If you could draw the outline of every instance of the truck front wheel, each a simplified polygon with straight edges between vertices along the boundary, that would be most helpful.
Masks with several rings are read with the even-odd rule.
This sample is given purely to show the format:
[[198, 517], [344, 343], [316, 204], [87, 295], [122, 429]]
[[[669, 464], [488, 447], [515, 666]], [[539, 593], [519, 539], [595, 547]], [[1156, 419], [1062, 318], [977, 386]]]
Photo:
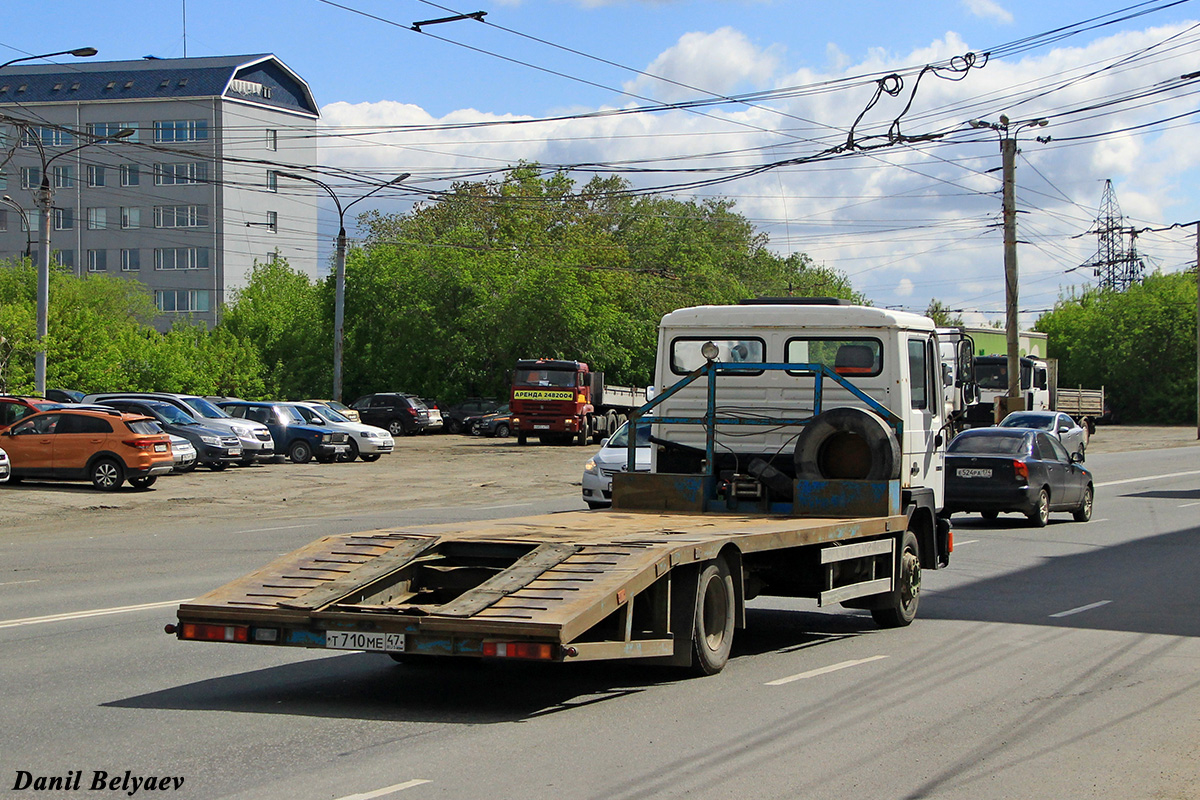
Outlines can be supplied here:
[[734, 633], [736, 606], [734, 584], [731, 571], [725, 559], [719, 558], [706, 564], [700, 573], [696, 603], [693, 642], [693, 670], [699, 674], [710, 675], [720, 672], [727, 663], [731, 651]]
[[891, 602], [885, 607], [871, 610], [872, 617], [879, 626], [885, 628], [905, 627], [915, 619], [919, 602], [921, 581], [921, 571], [918, 540], [913, 531], [906, 531], [901, 540], [901, 550], [896, 568], [895, 586], [891, 593]]

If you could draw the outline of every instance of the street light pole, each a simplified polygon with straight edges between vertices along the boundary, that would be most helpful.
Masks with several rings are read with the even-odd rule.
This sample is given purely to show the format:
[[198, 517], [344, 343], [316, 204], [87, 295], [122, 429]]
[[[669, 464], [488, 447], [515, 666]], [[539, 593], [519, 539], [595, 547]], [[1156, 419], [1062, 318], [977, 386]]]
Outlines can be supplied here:
[[47, 158], [44, 145], [36, 134], [33, 139], [38, 150], [42, 168], [40, 187], [35, 196], [35, 201], [39, 208], [39, 253], [36, 320], [38, 349], [35, 354], [35, 391], [45, 397], [46, 383], [46, 357], [45, 340], [48, 334], [49, 282], [50, 262], [50, 228], [52, 223], [53, 193], [50, 175], [51, 164], [59, 158], [100, 142], [121, 140], [130, 136], [136, 131], [127, 127], [110, 136], [92, 138], [83, 144], [55, 154]]
[[1045, 119], [1035, 119], [1012, 123], [1006, 115], [1000, 115], [998, 123], [991, 123], [981, 120], [971, 120], [968, 124], [973, 128], [986, 128], [999, 132], [1003, 182], [1002, 203], [1004, 260], [1006, 299], [1006, 339], [1008, 386], [1005, 408], [997, 410], [997, 421], [1000, 417], [999, 410], [1007, 413], [1024, 407], [1016, 401], [1022, 397], [1021, 388], [1019, 332], [1018, 275], [1015, 194], [1015, 159], [1018, 151], [1016, 135], [1020, 130], [1030, 127], [1045, 127], [1049, 122]]
[[16, 63], [47, 58], [64, 55], [69, 55], [77, 57], [90, 57], [97, 54], [98, 50], [93, 47], [83, 47], [70, 50], [60, 51], [44, 54], [34, 55], [13, 59], [0, 65], [0, 69]]
[[346, 235], [344, 224], [345, 214], [353, 205], [387, 187], [397, 184], [410, 177], [411, 173], [402, 173], [386, 183], [380, 185], [343, 207], [337, 194], [325, 183], [309, 176], [286, 172], [277, 172], [279, 176], [311, 182], [321, 187], [333, 200], [338, 211], [339, 229], [336, 242], [335, 263], [335, 306], [334, 323], [332, 399], [337, 402], [342, 402], [345, 280]]

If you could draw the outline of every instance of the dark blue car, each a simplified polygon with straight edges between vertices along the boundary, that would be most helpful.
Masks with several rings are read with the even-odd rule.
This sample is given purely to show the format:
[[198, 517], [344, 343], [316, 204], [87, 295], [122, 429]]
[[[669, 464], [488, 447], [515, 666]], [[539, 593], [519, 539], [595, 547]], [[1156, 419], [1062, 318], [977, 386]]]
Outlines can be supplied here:
[[294, 463], [305, 463], [315, 457], [320, 462], [331, 462], [350, 450], [345, 434], [323, 427], [308, 425], [295, 409], [285, 404], [265, 401], [231, 401], [216, 403], [230, 416], [259, 422], [267, 426], [273, 438], [276, 453], [285, 453]]
[[1000, 512], [1024, 513], [1035, 526], [1044, 527], [1052, 510], [1071, 512], [1075, 520], [1084, 522], [1091, 518], [1094, 496], [1093, 475], [1081, 465], [1082, 454], [1069, 454], [1059, 441], [1042, 430], [1015, 428], [990, 427], [967, 430], [957, 436], [949, 445], [946, 456], [945, 498], [943, 515], [947, 517], [956, 512], [979, 512], [985, 519], [994, 520]]

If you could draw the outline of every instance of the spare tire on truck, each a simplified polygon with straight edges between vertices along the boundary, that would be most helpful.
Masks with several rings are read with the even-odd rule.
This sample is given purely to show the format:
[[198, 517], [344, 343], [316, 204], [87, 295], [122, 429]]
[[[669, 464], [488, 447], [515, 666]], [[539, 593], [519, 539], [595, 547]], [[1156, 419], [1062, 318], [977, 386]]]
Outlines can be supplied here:
[[806, 424], [796, 443], [794, 457], [796, 475], [799, 480], [857, 480], [880, 481], [898, 478], [900, 473], [901, 450], [893, 430], [883, 419], [873, 412], [853, 407], [839, 407], [822, 412]]

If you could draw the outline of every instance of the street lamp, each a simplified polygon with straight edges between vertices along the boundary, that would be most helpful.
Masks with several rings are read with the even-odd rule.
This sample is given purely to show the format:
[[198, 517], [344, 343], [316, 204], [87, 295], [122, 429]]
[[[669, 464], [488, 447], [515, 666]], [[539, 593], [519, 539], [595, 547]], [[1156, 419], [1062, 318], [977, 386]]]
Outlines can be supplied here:
[[59, 158], [98, 143], [123, 139], [135, 134], [134, 129], [125, 128], [110, 136], [92, 138], [82, 144], [60, 152], [47, 158], [44, 145], [37, 134], [31, 137], [38, 150], [42, 168], [40, 187], [35, 198], [40, 210], [38, 283], [37, 290], [37, 332], [38, 348], [35, 354], [35, 391], [45, 397], [46, 383], [46, 361], [45, 340], [48, 330], [50, 235], [53, 193], [49, 177], [51, 164]]
[[339, 229], [336, 244], [335, 281], [335, 307], [332, 400], [342, 402], [345, 277], [346, 236], [344, 224], [345, 213], [355, 204], [371, 196], [385, 188], [398, 184], [410, 177], [412, 173], [401, 173], [389, 181], [376, 187], [369, 192], [355, 199], [343, 207], [340, 198], [326, 183], [312, 177], [295, 173], [276, 171], [278, 176], [311, 182], [321, 187], [333, 200], [337, 209], [339, 218]]
[[[1021, 397], [1018, 315], [1018, 286], [1015, 193], [1015, 156], [1017, 152], [1016, 134], [1021, 130], [1032, 127], [1045, 127], [1049, 121], [1043, 118], [1013, 122], [1002, 113], [997, 124], [977, 119], [970, 120], [967, 124], [976, 129], [989, 129], [999, 133], [1003, 172], [1003, 197], [1004, 255], [1006, 298], [1006, 327], [1008, 390], [1005, 412], [1018, 410], [1013, 399]], [[1039, 141], [1050, 141], [1039, 136]]]
[[70, 50], [60, 51], [46, 54], [34, 55], [13, 59], [0, 65], [0, 69], [16, 63], [53, 57], [63, 55], [69, 55], [77, 57], [88, 57], [95, 56], [99, 51], [93, 47], [83, 47]]

